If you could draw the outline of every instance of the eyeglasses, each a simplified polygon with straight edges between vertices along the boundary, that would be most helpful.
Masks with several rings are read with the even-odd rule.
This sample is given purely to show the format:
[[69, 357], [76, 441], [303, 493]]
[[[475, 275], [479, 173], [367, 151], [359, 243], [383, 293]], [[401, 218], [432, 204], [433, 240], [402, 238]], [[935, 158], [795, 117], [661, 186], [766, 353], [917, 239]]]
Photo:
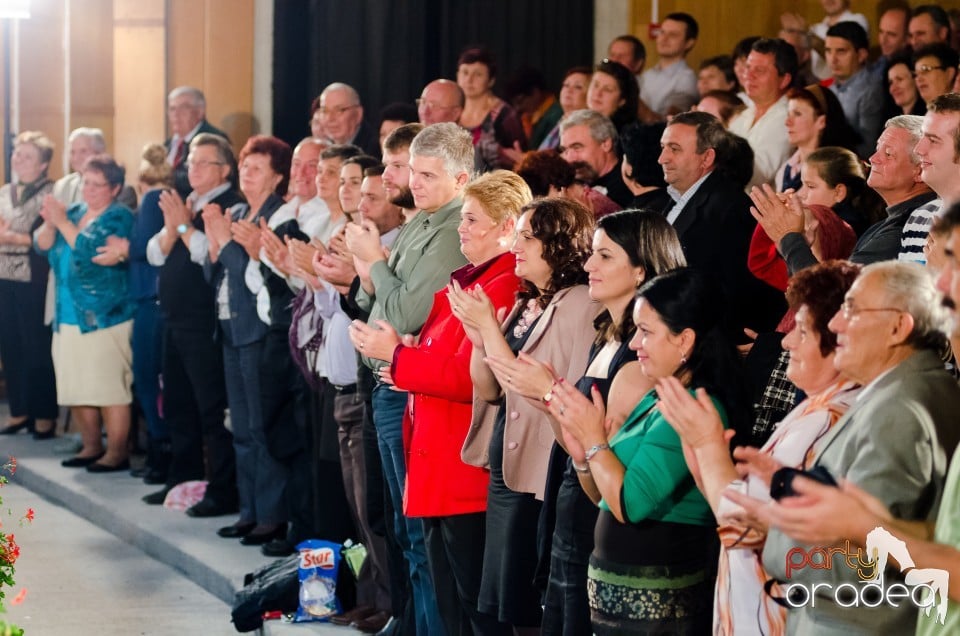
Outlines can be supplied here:
[[82, 187], [99, 188], [105, 188], [109, 186], [109, 184], [105, 182], [99, 183], [101, 182], [96, 182], [84, 180], [82, 182]]
[[418, 108], [422, 108], [425, 110], [449, 110], [456, 107], [454, 106], [449, 106], [441, 105], [437, 103], [432, 101], [428, 101], [418, 97], [415, 101]]
[[205, 168], [211, 166], [221, 166], [225, 165], [224, 162], [188, 159], [186, 163], [187, 163], [188, 167], [198, 167]]
[[844, 319], [848, 321], [862, 313], [869, 312], [892, 311], [901, 313], [905, 311], [899, 308], [889, 307], [867, 308], [856, 308], [849, 301], [845, 300], [841, 305], [841, 312]]
[[914, 75], [925, 75], [935, 70], [943, 70], [946, 68], [942, 66], [921, 65], [916, 67]]
[[316, 111], [320, 113], [321, 117], [332, 117], [337, 118], [347, 111], [359, 107], [359, 105], [348, 105], [350, 106], [329, 107], [331, 108], [321, 107]]

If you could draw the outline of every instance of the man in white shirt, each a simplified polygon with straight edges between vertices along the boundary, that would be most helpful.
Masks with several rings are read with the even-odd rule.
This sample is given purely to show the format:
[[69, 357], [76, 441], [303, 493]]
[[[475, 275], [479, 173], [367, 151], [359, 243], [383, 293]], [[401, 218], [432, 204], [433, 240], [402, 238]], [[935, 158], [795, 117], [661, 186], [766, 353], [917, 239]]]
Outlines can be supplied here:
[[790, 145], [786, 131], [787, 101], [786, 94], [797, 72], [797, 57], [794, 48], [784, 41], [777, 39], [762, 39], [755, 42], [747, 59], [747, 77], [744, 87], [753, 104], [732, 120], [729, 126], [729, 131], [747, 139], [754, 152], [754, 174], [746, 190], [755, 185], [772, 182], [777, 171], [790, 155]]
[[642, 73], [639, 77], [641, 106], [641, 117], [645, 122], [661, 121], [670, 115], [686, 111], [699, 99], [696, 73], [685, 63], [685, 58], [695, 45], [698, 35], [698, 22], [689, 14], [678, 12], [667, 15], [661, 24], [656, 43], [656, 48], [659, 59], [656, 64]]

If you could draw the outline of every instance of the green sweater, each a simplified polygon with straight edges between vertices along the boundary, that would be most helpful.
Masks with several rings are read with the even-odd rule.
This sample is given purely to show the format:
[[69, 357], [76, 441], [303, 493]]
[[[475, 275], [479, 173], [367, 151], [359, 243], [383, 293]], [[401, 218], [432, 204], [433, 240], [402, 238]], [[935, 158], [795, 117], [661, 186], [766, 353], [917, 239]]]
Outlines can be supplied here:
[[[697, 488], [683, 456], [680, 438], [656, 408], [658, 398], [652, 389], [641, 400], [610, 442], [611, 449], [625, 467], [621, 498], [625, 518], [634, 523], [651, 520], [709, 526], [715, 525], [715, 518], [707, 502]], [[727, 421], [725, 410], [717, 401], [713, 400], [726, 427]], [[601, 499], [600, 508], [609, 511], [607, 503]]]

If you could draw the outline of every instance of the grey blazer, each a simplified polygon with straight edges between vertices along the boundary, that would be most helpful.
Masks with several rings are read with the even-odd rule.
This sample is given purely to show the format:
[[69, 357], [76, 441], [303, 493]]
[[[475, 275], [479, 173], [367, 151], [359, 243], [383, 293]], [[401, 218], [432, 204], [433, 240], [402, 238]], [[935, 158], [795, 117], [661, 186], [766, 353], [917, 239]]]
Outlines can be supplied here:
[[[920, 350], [891, 370], [863, 392], [824, 440], [815, 464], [827, 468], [835, 478], [846, 478], [883, 501], [895, 517], [910, 520], [934, 520], [940, 503], [949, 460], [960, 437], [960, 387], [935, 353]], [[799, 544], [777, 530], [771, 529], [763, 551], [763, 563], [768, 574], [782, 582], [803, 584], [808, 590], [813, 583], [829, 583], [832, 587], [818, 589], [815, 609], [809, 605], [788, 611], [787, 633], [847, 636], [854, 634], [913, 634], [918, 611], [908, 599], [895, 609], [883, 603], [877, 608], [841, 607], [834, 602], [833, 591], [843, 582], [861, 588], [861, 578], [837, 556], [831, 569], [814, 569], [808, 566], [795, 571], [787, 580], [785, 564], [789, 551], [795, 547], [807, 551], [817, 546]], [[884, 575], [884, 586], [903, 581], [898, 568], [893, 564]]]

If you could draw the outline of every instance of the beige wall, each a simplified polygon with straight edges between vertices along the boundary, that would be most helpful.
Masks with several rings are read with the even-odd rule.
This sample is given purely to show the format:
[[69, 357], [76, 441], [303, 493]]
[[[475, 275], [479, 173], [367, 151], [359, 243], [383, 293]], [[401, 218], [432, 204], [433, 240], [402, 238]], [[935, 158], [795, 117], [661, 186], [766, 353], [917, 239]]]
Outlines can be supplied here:
[[254, 0], [32, 0], [30, 18], [12, 24], [16, 86], [10, 93], [18, 97], [12, 110], [19, 115], [13, 131], [40, 129], [50, 136], [57, 148], [50, 176], [62, 176], [65, 139], [70, 130], [81, 125], [103, 128], [110, 152], [128, 167], [128, 183], [135, 183], [141, 148], [149, 142], [161, 142], [167, 137], [165, 94], [180, 84], [194, 84], [207, 94], [208, 119], [228, 133], [237, 149], [259, 128], [253, 116], [253, 30]]
[[[659, 19], [671, 12], [680, 11], [686, 12], [696, 17], [700, 28], [700, 37], [688, 60], [690, 66], [696, 69], [702, 59], [721, 54], [729, 54], [738, 39], [752, 35], [776, 36], [780, 28], [779, 16], [783, 13], [789, 11], [801, 14], [811, 23], [821, 20], [824, 16], [820, 0], [696, 0], [659, 0]], [[629, 31], [641, 38], [647, 47], [650, 61], [656, 61], [654, 44], [647, 36], [647, 26], [650, 22], [653, 0], [631, 0], [625, 23], [634, 25]], [[886, 6], [889, 2], [870, 0], [851, 0], [851, 10], [865, 15], [871, 26], [871, 41], [875, 42], [876, 27], [881, 11], [879, 7]], [[946, 8], [960, 8], [960, 0], [941, 0], [937, 3]], [[915, 6], [925, 3], [920, 0], [913, 0], [910, 4]]]

